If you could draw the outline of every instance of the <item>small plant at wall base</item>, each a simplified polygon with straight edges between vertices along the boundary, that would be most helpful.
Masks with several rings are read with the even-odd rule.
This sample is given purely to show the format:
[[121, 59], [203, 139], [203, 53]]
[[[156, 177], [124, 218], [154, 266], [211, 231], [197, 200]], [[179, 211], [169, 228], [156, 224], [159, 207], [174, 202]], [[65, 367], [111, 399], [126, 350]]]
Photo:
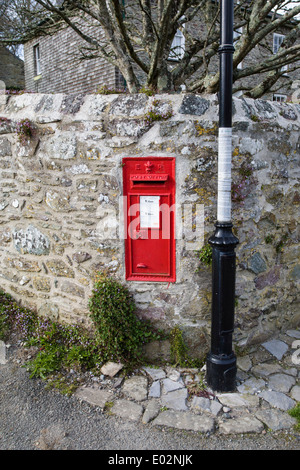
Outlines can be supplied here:
[[22, 307], [8, 294], [0, 291], [0, 339], [6, 341], [14, 335], [22, 342], [24, 346], [32, 349], [32, 358], [25, 364], [31, 378], [36, 377], [45, 379], [54, 385], [69, 391], [77, 385], [73, 383], [71, 389], [61, 377], [62, 372], [67, 376], [70, 369], [80, 372], [90, 371], [98, 376], [103, 364], [110, 360], [122, 361], [127, 370], [137, 365], [142, 359], [142, 345], [150, 341], [164, 338], [164, 333], [154, 332], [149, 323], [139, 320], [135, 314], [135, 304], [130, 294], [126, 288], [113, 279], [103, 276], [99, 276], [95, 283], [94, 289], [90, 302], [91, 317], [93, 318], [96, 328], [86, 329], [79, 325], [73, 325], [63, 324], [44, 317], [38, 317], [36, 312]]
[[92, 319], [96, 327], [98, 343], [102, 350], [102, 358], [108, 360], [125, 362], [126, 364], [139, 362], [141, 355], [142, 345], [150, 341], [160, 339], [160, 335], [152, 330], [149, 324], [138, 319], [135, 311], [136, 309], [134, 301], [127, 288], [119, 283], [118, 281], [103, 274], [99, 274], [94, 286], [89, 304]]
[[31, 336], [35, 330], [37, 322], [37, 315], [29, 309], [22, 307], [13, 299], [11, 295], [0, 290], [0, 340], [7, 341], [12, 333], [16, 334], [24, 341], [31, 337]]
[[[6, 341], [11, 338], [18, 339], [26, 348], [30, 348], [32, 358], [25, 365], [31, 378], [36, 377], [51, 381], [55, 387], [69, 391], [76, 387], [76, 383], [68, 386], [66, 377], [70, 369], [80, 372], [88, 370], [98, 375], [103, 364], [101, 360], [101, 350], [98, 346], [96, 338], [92, 331], [86, 330], [79, 325], [65, 325], [43, 317], [38, 317], [35, 311], [21, 307], [10, 295], [0, 291], [0, 339]], [[73, 373], [72, 380], [77, 380]], [[60, 377], [62, 371], [65, 375]]]
[[297, 424], [295, 426], [295, 430], [300, 431], [300, 402], [298, 402], [296, 406], [288, 411], [289, 415], [297, 420]]
[[26, 145], [35, 135], [36, 134], [36, 130], [32, 122], [28, 119], [24, 119], [17, 123], [17, 134], [18, 140], [22, 145]]

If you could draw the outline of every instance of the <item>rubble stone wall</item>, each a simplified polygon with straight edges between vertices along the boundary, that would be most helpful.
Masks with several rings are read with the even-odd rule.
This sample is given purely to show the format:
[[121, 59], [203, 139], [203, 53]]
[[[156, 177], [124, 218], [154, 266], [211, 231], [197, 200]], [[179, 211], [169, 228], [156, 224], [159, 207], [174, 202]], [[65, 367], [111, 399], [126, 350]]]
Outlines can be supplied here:
[[[178, 227], [185, 220], [183, 234], [179, 231], [176, 242], [176, 283], [127, 282], [129, 290], [134, 294], [139, 316], [150, 320], [157, 326], [169, 330], [176, 324], [182, 328], [185, 341], [194, 355], [202, 354], [209, 344], [211, 305], [211, 267], [200, 262], [197, 252], [213, 232], [216, 215], [218, 106], [217, 97], [182, 94], [151, 96], [142, 95], [104, 95], [24, 94], [7, 98], [0, 108], [0, 287], [10, 293], [24, 305], [37, 309], [40, 315], [49, 315], [61, 321], [89, 323], [88, 302], [96, 273], [104, 270], [125, 283], [123, 225], [120, 201], [122, 194], [122, 157], [168, 156], [176, 158], [176, 200], [179, 210], [175, 220]], [[233, 201], [232, 214], [235, 233], [238, 237], [237, 258], [235, 341], [240, 347], [269, 337], [281, 328], [299, 325], [299, 287], [300, 273], [299, 250], [299, 201], [300, 106], [234, 98], [233, 133]], [[18, 121], [27, 117], [36, 128], [35, 136], [24, 144], [18, 141], [16, 130]], [[150, 123], [146, 116], [153, 105], [162, 116], [166, 116], [166, 111], [172, 109], [173, 117]], [[200, 223], [197, 214], [204, 216], [204, 239], [199, 235]], [[194, 216], [187, 220], [191, 206]]]

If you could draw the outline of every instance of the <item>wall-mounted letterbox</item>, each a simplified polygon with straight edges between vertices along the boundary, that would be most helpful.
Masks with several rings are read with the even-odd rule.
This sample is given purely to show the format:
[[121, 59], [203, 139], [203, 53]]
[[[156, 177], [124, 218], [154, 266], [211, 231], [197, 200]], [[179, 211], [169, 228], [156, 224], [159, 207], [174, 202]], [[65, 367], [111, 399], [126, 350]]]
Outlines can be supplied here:
[[124, 194], [125, 252], [126, 280], [146, 281], [175, 282], [175, 159], [170, 157], [149, 157], [139, 158], [123, 158], [123, 188]]

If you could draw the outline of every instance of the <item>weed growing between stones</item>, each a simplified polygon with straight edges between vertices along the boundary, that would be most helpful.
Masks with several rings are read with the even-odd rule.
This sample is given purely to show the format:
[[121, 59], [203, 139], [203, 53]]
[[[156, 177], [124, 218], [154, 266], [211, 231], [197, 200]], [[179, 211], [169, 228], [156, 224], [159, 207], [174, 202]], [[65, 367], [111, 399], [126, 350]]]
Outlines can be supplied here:
[[34, 137], [36, 133], [36, 130], [32, 122], [28, 119], [23, 119], [17, 123], [16, 127], [16, 131], [18, 139], [18, 140], [22, 145], [26, 145], [30, 139]]
[[101, 85], [103, 86], [99, 86], [97, 90], [97, 94], [109, 95], [110, 94], [124, 94], [126, 93], [126, 89], [124, 88], [117, 89], [113, 87], [110, 87], [106, 85]]
[[299, 431], [300, 431], [300, 402], [298, 402], [296, 406], [290, 410], [288, 412], [290, 416], [295, 418], [297, 419], [297, 423], [295, 427], [296, 430]]
[[153, 99], [151, 106], [149, 110], [145, 115], [145, 124], [150, 127], [153, 122], [157, 121], [166, 120], [172, 117], [173, 115], [173, 111], [170, 105], [168, 104], [163, 103], [159, 100], [155, 99]]
[[144, 87], [143, 85], [139, 91], [139, 93], [143, 93], [147, 95], [148, 96], [152, 96], [159, 93], [157, 91], [153, 86], [148, 86], [144, 85]]
[[206, 244], [199, 250], [198, 255], [200, 261], [206, 266], [211, 266], [212, 262], [212, 247], [208, 244]]

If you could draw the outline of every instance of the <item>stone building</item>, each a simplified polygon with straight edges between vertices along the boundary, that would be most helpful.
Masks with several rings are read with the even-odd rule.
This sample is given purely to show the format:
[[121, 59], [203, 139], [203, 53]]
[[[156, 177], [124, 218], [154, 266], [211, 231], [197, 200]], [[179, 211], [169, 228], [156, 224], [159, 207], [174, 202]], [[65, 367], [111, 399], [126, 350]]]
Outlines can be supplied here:
[[24, 67], [24, 62], [6, 48], [0, 46], [0, 81], [3, 81], [5, 83], [6, 89], [24, 89], [25, 84]]
[[[125, 83], [121, 74], [117, 68], [102, 58], [96, 58], [84, 60], [80, 50], [86, 43], [68, 26], [49, 36], [41, 36], [27, 42], [24, 46], [26, 90], [41, 93], [95, 93], [99, 87], [105, 85], [113, 89], [124, 88]], [[270, 34], [262, 44], [256, 47], [252, 51], [239, 66], [239, 68], [247, 67], [258, 62], [269, 53], [276, 53], [284, 37], [288, 32], [288, 27], [284, 30]], [[289, 80], [297, 79], [297, 72], [290, 73], [287, 66], [286, 74], [277, 83], [282, 86], [275, 94], [271, 93], [264, 96], [265, 100], [284, 101], [291, 95]], [[170, 54], [170, 64], [179, 59], [185, 47], [185, 38], [179, 30], [175, 36], [173, 44], [176, 49], [177, 59]], [[196, 21], [189, 23], [189, 28], [198, 29], [200, 37], [206, 34], [205, 25]], [[209, 63], [209, 72], [214, 73], [218, 68], [218, 55]], [[257, 76], [244, 77], [242, 81], [252, 87], [257, 81]], [[94, 28], [94, 37], [99, 37], [99, 27], [88, 26], [90, 33], [90, 28]], [[236, 40], [242, 32], [241, 29], [233, 34]], [[264, 74], [259, 74], [260, 80]], [[237, 81], [234, 85], [240, 85]], [[83, 28], [88, 27], [83, 24]]]
[[64, 28], [52, 36], [42, 36], [28, 42], [24, 46], [25, 76], [26, 90], [41, 93], [92, 93], [96, 92], [98, 87], [104, 84], [115, 89], [124, 85], [124, 81], [118, 69], [101, 58], [86, 60], [81, 60], [81, 56], [79, 50], [82, 45], [82, 39], [70, 28]]

